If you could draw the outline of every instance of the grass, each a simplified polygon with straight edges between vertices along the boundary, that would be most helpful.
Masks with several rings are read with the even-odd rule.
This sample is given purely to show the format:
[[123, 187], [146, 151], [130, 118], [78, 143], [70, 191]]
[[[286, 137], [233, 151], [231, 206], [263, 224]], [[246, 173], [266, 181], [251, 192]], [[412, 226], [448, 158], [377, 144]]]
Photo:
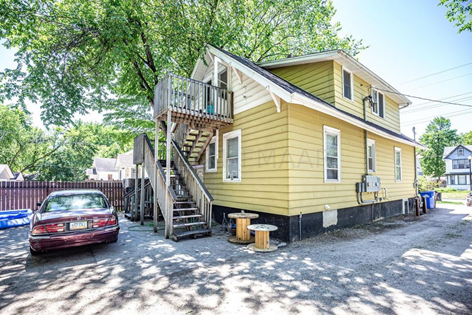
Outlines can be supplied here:
[[465, 204], [463, 202], [455, 201], [437, 201], [437, 204], [450, 204], [457, 205], [461, 205]]
[[442, 195], [442, 199], [460, 199], [465, 200], [468, 194], [468, 191], [457, 191], [453, 192], [443, 192]]

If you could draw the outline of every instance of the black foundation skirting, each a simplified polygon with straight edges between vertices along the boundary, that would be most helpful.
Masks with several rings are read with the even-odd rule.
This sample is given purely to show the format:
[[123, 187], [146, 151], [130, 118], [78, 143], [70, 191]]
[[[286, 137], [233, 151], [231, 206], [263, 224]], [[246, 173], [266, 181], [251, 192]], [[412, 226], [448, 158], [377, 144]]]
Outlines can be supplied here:
[[291, 216], [285, 216], [255, 211], [248, 209], [238, 209], [214, 205], [213, 208], [213, 216], [215, 221], [219, 223], [223, 223], [223, 214], [228, 221], [227, 214], [235, 212], [239, 212], [242, 210], [259, 214], [259, 218], [251, 221], [254, 224], [271, 224], [277, 226], [278, 230], [270, 233], [272, 237], [288, 242], [291, 242], [300, 240], [300, 220], [301, 222], [301, 239], [303, 239], [321, 234], [330, 231], [352, 227], [358, 225], [371, 223], [377, 220], [403, 214], [403, 210], [407, 214], [414, 211], [415, 202], [415, 198], [408, 198], [403, 206], [403, 200], [390, 201], [376, 204], [367, 205], [363, 205], [341, 209], [337, 209], [337, 213], [335, 223], [324, 224], [324, 212], [319, 212], [307, 214]]

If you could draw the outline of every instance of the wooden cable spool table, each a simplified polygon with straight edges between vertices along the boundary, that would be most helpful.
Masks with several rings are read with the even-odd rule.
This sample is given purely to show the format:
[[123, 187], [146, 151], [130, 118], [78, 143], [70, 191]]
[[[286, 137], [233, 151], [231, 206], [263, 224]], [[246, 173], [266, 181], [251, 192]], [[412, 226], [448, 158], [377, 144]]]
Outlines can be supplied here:
[[252, 230], [255, 231], [255, 243], [249, 244], [247, 248], [254, 251], [263, 252], [269, 252], [277, 250], [277, 246], [273, 244], [270, 244], [270, 239], [269, 235], [271, 231], [274, 231], [278, 229], [275, 225], [261, 224], [255, 224], [247, 226], [248, 230]]
[[228, 241], [233, 243], [240, 244], [248, 244], [254, 242], [254, 237], [251, 237], [250, 230], [247, 228], [250, 224], [250, 219], [255, 219], [259, 217], [259, 215], [254, 213], [247, 213], [242, 212], [238, 213], [231, 213], [227, 215], [231, 219], [236, 219], [236, 236], [229, 237]]

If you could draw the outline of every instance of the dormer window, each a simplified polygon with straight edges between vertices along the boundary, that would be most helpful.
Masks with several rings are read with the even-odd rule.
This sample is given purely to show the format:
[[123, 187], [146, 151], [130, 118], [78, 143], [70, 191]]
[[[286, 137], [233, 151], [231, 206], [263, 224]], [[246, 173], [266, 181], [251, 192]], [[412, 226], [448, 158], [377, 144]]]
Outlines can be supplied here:
[[457, 155], [460, 156], [464, 156], [464, 149], [463, 148], [459, 148], [458, 151]]
[[353, 74], [347, 69], [343, 67], [342, 70], [343, 90], [343, 96], [348, 99], [352, 101], [354, 100], [353, 81]]
[[384, 94], [378, 91], [374, 90], [372, 90], [372, 101], [373, 99], [372, 106], [372, 113], [380, 117], [385, 118], [385, 98]]

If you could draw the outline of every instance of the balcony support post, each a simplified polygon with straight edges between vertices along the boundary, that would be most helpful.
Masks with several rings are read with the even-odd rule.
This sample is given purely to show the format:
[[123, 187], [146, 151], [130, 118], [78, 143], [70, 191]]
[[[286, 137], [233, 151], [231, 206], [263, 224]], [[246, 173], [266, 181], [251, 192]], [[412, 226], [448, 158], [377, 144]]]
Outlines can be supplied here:
[[[167, 115], [167, 122], [166, 155], [166, 186], [168, 190], [171, 185], [171, 127], [171, 112], [172, 111], [168, 110]], [[169, 205], [172, 201], [170, 197], [169, 198], [169, 193], [166, 193], [166, 200], [165, 204], [166, 204], [165, 214], [166, 218], [165, 231], [165, 238], [169, 238], [171, 233], [172, 227], [172, 220], [170, 219], [172, 214], [168, 212], [172, 210], [173, 206]]]

